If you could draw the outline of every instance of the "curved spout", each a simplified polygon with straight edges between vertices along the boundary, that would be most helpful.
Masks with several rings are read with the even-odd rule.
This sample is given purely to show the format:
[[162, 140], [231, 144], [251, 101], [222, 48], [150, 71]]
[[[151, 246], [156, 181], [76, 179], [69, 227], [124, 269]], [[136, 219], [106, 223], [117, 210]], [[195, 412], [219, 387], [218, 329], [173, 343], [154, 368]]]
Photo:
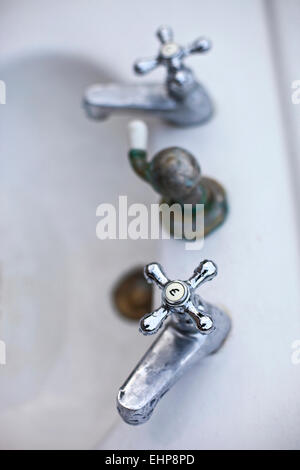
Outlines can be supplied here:
[[148, 161], [147, 160], [147, 155], [146, 151], [137, 149], [132, 149], [128, 152], [128, 156], [132, 167], [137, 175], [146, 181], [150, 183], [150, 166]]
[[[117, 398], [117, 408], [121, 416], [126, 423], [135, 425], [144, 423], [149, 419], [156, 405], [163, 396], [191, 365], [219, 349], [227, 336], [230, 329], [230, 319], [224, 312], [209, 304], [205, 303], [205, 308], [215, 324], [215, 329], [210, 335], [202, 335], [188, 324], [184, 316], [178, 316], [167, 325], [160, 336], [154, 342], [119, 391]], [[204, 304], [202, 298], [200, 303]]]

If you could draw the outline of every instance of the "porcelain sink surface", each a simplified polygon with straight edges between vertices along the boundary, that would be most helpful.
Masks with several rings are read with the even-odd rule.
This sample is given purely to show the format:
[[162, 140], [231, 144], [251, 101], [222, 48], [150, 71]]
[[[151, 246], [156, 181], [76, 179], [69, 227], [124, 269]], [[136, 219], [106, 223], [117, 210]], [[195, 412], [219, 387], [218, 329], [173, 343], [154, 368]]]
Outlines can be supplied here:
[[129, 240], [119, 241], [99, 240], [96, 236], [96, 207], [103, 202], [118, 203], [118, 193], [128, 195], [128, 203], [151, 198], [151, 191], [140, 193], [127, 161], [126, 120], [112, 120], [103, 127], [88, 120], [81, 108], [80, 98], [85, 86], [103, 73], [82, 60], [53, 54], [38, 54], [9, 61], [0, 71], [7, 85], [8, 95], [7, 104], [0, 109], [1, 119], [0, 143], [1, 149], [1, 302], [0, 339], [5, 340], [7, 351], [7, 364], [0, 368], [1, 381], [0, 402], [0, 448], [13, 448], [92, 447], [118, 418], [115, 409], [115, 396], [125, 371], [134, 365], [147, 343], [137, 332], [137, 323], [126, 321], [115, 313], [110, 296], [114, 284], [121, 274], [134, 266], [149, 262], [156, 258], [156, 244]]

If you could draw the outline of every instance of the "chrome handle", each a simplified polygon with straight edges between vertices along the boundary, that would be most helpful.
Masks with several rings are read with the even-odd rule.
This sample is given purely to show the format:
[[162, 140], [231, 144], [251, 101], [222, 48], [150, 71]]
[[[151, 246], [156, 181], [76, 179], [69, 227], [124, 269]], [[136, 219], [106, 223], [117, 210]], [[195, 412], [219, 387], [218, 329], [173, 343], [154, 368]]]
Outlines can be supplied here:
[[186, 57], [187, 56], [196, 53], [203, 53], [208, 51], [211, 49], [212, 45], [211, 41], [208, 39], [203, 37], [199, 37], [201, 38], [198, 38], [189, 45], [185, 50]]
[[158, 30], [156, 34], [161, 44], [158, 54], [156, 57], [140, 59], [135, 62], [134, 67], [135, 72], [139, 74], [144, 74], [148, 73], [161, 65], [165, 65], [169, 73], [178, 70], [183, 70], [185, 69], [183, 61], [186, 56], [196, 53], [203, 53], [208, 51], [211, 47], [211, 42], [205, 38], [199, 38], [189, 45], [185, 47], [183, 47], [173, 41], [173, 32], [171, 28], [167, 26], [161, 26]]
[[217, 266], [211, 261], [204, 259], [194, 271], [194, 275], [186, 281], [176, 280], [170, 281], [166, 276], [160, 264], [156, 263], [148, 264], [145, 268], [145, 276], [148, 281], [156, 283], [162, 291], [162, 304], [159, 308], [143, 317], [140, 322], [140, 331], [145, 335], [155, 334], [162, 326], [167, 317], [171, 314], [174, 313], [180, 316], [185, 315], [189, 316], [194, 323], [195, 327], [203, 334], [207, 334], [214, 330], [213, 322], [210, 317], [206, 314], [205, 309], [200, 302], [194, 302], [194, 290], [204, 283], [214, 278], [217, 274]]
[[156, 34], [161, 44], [165, 44], [171, 42], [173, 42], [173, 32], [171, 28], [169, 26], [163, 25], [157, 30]]

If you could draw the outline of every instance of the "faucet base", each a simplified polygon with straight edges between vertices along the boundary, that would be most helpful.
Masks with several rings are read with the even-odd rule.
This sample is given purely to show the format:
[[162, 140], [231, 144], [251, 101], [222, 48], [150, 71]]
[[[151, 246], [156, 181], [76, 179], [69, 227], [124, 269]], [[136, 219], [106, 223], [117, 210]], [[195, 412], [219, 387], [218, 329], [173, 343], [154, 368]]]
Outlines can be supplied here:
[[212, 118], [214, 113], [214, 109], [212, 101], [205, 89], [201, 84], [197, 82], [194, 87], [193, 90], [188, 93], [187, 96], [178, 102], [177, 112], [173, 113], [169, 116], [166, 116], [166, 121], [175, 126], [186, 127], [204, 124]]
[[221, 225], [222, 225], [225, 220], [227, 216], [228, 210], [228, 206], [226, 194], [225, 190], [222, 185], [215, 180], [207, 177], [203, 177], [202, 182], [203, 186], [207, 189], [208, 194], [210, 194], [210, 201], [205, 205], [204, 210], [204, 236], [209, 234]]
[[201, 300], [197, 295], [194, 300], [203, 305], [207, 314], [211, 317], [216, 329], [207, 335], [202, 335], [190, 325], [190, 320], [184, 318], [170, 321], [161, 334], [154, 342], [126, 381], [119, 391], [117, 399], [117, 408], [124, 421], [129, 424], [136, 425], [146, 422], [150, 417], [156, 405], [163, 396], [182, 375], [188, 368], [206, 356], [218, 350], [224, 342], [230, 330], [231, 321], [227, 315], [218, 308]]
[[[202, 239], [223, 224], [228, 214], [228, 204], [225, 190], [222, 185], [215, 180], [207, 177], [202, 177], [201, 184], [206, 190], [209, 195], [209, 199], [207, 203], [204, 204], [204, 217], [203, 224], [200, 224], [197, 220], [197, 214], [195, 206], [190, 211], [185, 208], [184, 218], [182, 217], [183, 211], [181, 205], [176, 206], [176, 201], [172, 200], [164, 199], [161, 200], [161, 210], [164, 211], [163, 203], [173, 207], [174, 217], [170, 219], [166, 217], [162, 217], [162, 224], [167, 232], [168, 230], [173, 237], [185, 239], [191, 241]], [[202, 210], [202, 208], [197, 210]]]

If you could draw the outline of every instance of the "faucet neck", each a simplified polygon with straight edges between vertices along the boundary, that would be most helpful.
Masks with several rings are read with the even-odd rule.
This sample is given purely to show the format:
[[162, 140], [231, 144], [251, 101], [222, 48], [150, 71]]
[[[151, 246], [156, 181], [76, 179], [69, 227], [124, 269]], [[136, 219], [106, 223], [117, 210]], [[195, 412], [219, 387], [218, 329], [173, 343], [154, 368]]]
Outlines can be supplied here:
[[191, 92], [197, 85], [197, 82], [193, 73], [191, 69], [183, 65], [179, 68], [173, 69], [168, 69], [167, 80], [167, 88], [169, 96], [178, 101], [183, 101]]
[[128, 154], [131, 165], [135, 172], [144, 180], [150, 183], [150, 166], [148, 161], [147, 160], [147, 153], [145, 150], [135, 149], [130, 149], [129, 153]]

